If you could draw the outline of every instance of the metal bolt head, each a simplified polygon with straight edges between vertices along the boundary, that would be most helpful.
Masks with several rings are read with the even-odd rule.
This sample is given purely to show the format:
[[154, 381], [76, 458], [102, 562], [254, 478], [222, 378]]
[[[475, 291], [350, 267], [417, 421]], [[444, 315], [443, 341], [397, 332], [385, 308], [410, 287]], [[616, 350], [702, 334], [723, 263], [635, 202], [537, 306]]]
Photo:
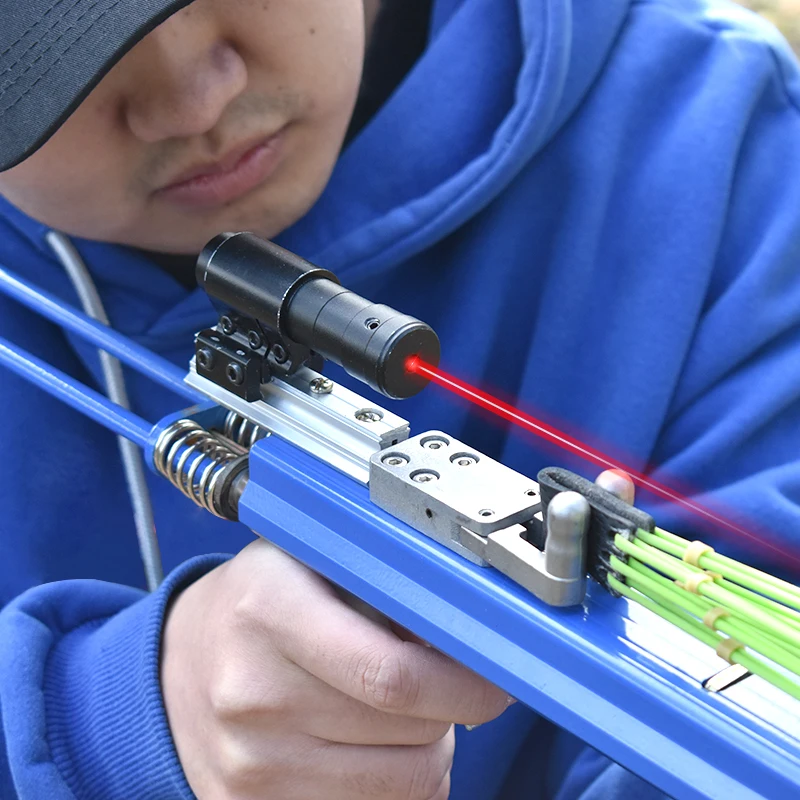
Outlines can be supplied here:
[[446, 439], [439, 437], [430, 437], [422, 440], [421, 444], [423, 448], [430, 450], [439, 450], [447, 447], [449, 443]]
[[240, 385], [244, 382], [245, 374], [241, 365], [234, 363], [230, 363], [226, 369], [226, 376], [230, 382], [236, 385]]
[[334, 383], [330, 379], [323, 377], [317, 377], [312, 380], [310, 384], [310, 389], [312, 393], [319, 395], [329, 394], [333, 391]]
[[431, 471], [419, 471], [421, 472], [414, 473], [411, 477], [412, 481], [419, 483], [426, 483], [435, 481], [439, 479], [439, 477], [435, 472]]
[[232, 319], [226, 315], [220, 318], [220, 326], [222, 330], [225, 335], [232, 335], [235, 331], [235, 325]]
[[248, 334], [248, 342], [250, 347], [255, 350], [259, 349], [263, 344], [261, 336], [255, 331], [250, 331]]
[[468, 452], [459, 452], [450, 457], [450, 461], [456, 465], [456, 466], [465, 467], [471, 466], [477, 464], [479, 460], [478, 456]]
[[196, 355], [196, 362], [199, 367], [205, 370], [209, 370], [213, 367], [214, 361], [214, 353], [208, 348], [201, 348]]
[[383, 415], [380, 412], [373, 409], [361, 409], [355, 413], [355, 417], [358, 421], [368, 423], [374, 423], [380, 421]]
[[408, 463], [409, 459], [401, 454], [396, 453], [392, 453], [385, 456], [381, 462], [389, 466], [402, 466]]
[[281, 364], [285, 363], [288, 357], [287, 353], [284, 347], [279, 344], [275, 344], [272, 348], [273, 357], [276, 363]]

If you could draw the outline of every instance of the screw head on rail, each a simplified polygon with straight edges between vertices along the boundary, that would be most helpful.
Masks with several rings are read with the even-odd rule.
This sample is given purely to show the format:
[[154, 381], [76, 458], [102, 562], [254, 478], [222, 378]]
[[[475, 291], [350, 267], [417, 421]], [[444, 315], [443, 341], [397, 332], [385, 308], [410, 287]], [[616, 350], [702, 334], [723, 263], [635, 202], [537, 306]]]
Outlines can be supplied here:
[[383, 417], [382, 413], [374, 409], [364, 408], [366, 409], [361, 409], [355, 413], [355, 417], [358, 421], [366, 423], [372, 423], [379, 422]]
[[220, 318], [220, 325], [222, 332], [226, 335], [231, 335], [235, 332], [236, 328], [234, 322], [229, 316], [225, 315]]
[[448, 447], [450, 443], [446, 438], [439, 436], [431, 436], [423, 439], [420, 443], [423, 448], [436, 451]]
[[439, 476], [436, 472], [429, 470], [421, 470], [410, 475], [412, 481], [419, 483], [426, 483], [439, 480]]
[[310, 384], [310, 389], [313, 394], [322, 395], [332, 393], [335, 384], [330, 379], [323, 377], [317, 377], [312, 380]]
[[214, 353], [208, 348], [201, 348], [196, 355], [196, 362], [199, 367], [205, 370], [209, 370], [213, 368], [214, 362]]
[[272, 353], [275, 363], [282, 364], [286, 362], [288, 358], [288, 354], [283, 346], [279, 344], [272, 345]]
[[226, 376], [230, 382], [237, 386], [242, 384], [244, 382], [245, 374], [241, 365], [234, 363], [229, 363], [226, 369]]
[[383, 463], [389, 466], [402, 466], [409, 463], [409, 459], [404, 455], [399, 453], [390, 453], [382, 458], [382, 463]]

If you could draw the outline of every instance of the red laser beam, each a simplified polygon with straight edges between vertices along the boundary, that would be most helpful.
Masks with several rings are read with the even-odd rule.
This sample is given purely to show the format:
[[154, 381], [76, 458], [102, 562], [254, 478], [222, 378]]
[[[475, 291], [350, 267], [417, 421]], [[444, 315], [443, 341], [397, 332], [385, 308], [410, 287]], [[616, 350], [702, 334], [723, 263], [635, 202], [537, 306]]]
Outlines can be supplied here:
[[648, 477], [642, 473], [612, 459], [603, 453], [556, 428], [506, 403], [427, 363], [417, 356], [411, 356], [406, 363], [407, 372], [419, 375], [505, 420], [510, 422], [533, 434], [581, 456], [591, 462], [607, 469], [617, 469], [626, 472], [637, 485], [668, 501], [675, 503], [736, 534], [751, 541], [760, 547], [770, 549], [782, 559], [789, 559], [796, 567], [800, 567], [800, 558], [724, 517], [685, 497], [673, 489]]

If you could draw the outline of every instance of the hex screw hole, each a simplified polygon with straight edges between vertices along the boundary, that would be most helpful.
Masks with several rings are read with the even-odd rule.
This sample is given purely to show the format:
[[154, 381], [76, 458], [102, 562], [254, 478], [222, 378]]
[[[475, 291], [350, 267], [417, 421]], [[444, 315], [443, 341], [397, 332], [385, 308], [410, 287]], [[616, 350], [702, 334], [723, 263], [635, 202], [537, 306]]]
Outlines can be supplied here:
[[484, 517], [488, 517], [493, 515], [495, 511], [488, 509], [482, 509], [479, 513], [480, 516]]
[[358, 421], [366, 423], [373, 423], [378, 422], [383, 419], [383, 414], [379, 409], [364, 408], [359, 410], [355, 413], [355, 417]]
[[287, 352], [284, 347], [279, 344], [275, 344], [272, 348], [272, 354], [274, 359], [276, 363], [281, 364], [285, 363], [288, 358]]
[[196, 357], [197, 365], [206, 370], [210, 370], [214, 364], [214, 356], [212, 351], [208, 348], [203, 348], [198, 351]]
[[244, 384], [245, 375], [244, 371], [240, 365], [235, 363], [229, 363], [226, 369], [226, 376], [231, 383], [238, 386]]
[[420, 443], [423, 448], [430, 450], [439, 450], [447, 447], [450, 443], [448, 439], [440, 436], [431, 436], [422, 439]]
[[479, 462], [479, 457], [472, 453], [462, 452], [451, 456], [450, 461], [458, 466], [465, 467], [474, 465]]
[[440, 477], [438, 473], [432, 470], [419, 470], [412, 473], [410, 477], [413, 482], [420, 483], [425, 483], [437, 481]]
[[432, 510], [430, 508], [426, 508], [425, 512], [428, 519], [432, 519], [434, 515]]

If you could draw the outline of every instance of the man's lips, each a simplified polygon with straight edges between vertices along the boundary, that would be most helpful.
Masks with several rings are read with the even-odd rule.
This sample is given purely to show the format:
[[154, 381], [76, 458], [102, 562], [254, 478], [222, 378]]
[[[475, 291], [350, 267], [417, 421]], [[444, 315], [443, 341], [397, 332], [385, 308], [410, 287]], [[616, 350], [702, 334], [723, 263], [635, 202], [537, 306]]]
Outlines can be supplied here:
[[249, 192], [265, 181], [275, 170], [280, 163], [285, 128], [265, 139], [236, 148], [219, 161], [189, 169], [172, 182], [156, 192], [156, 196], [183, 207], [200, 208], [210, 208], [228, 203]]

